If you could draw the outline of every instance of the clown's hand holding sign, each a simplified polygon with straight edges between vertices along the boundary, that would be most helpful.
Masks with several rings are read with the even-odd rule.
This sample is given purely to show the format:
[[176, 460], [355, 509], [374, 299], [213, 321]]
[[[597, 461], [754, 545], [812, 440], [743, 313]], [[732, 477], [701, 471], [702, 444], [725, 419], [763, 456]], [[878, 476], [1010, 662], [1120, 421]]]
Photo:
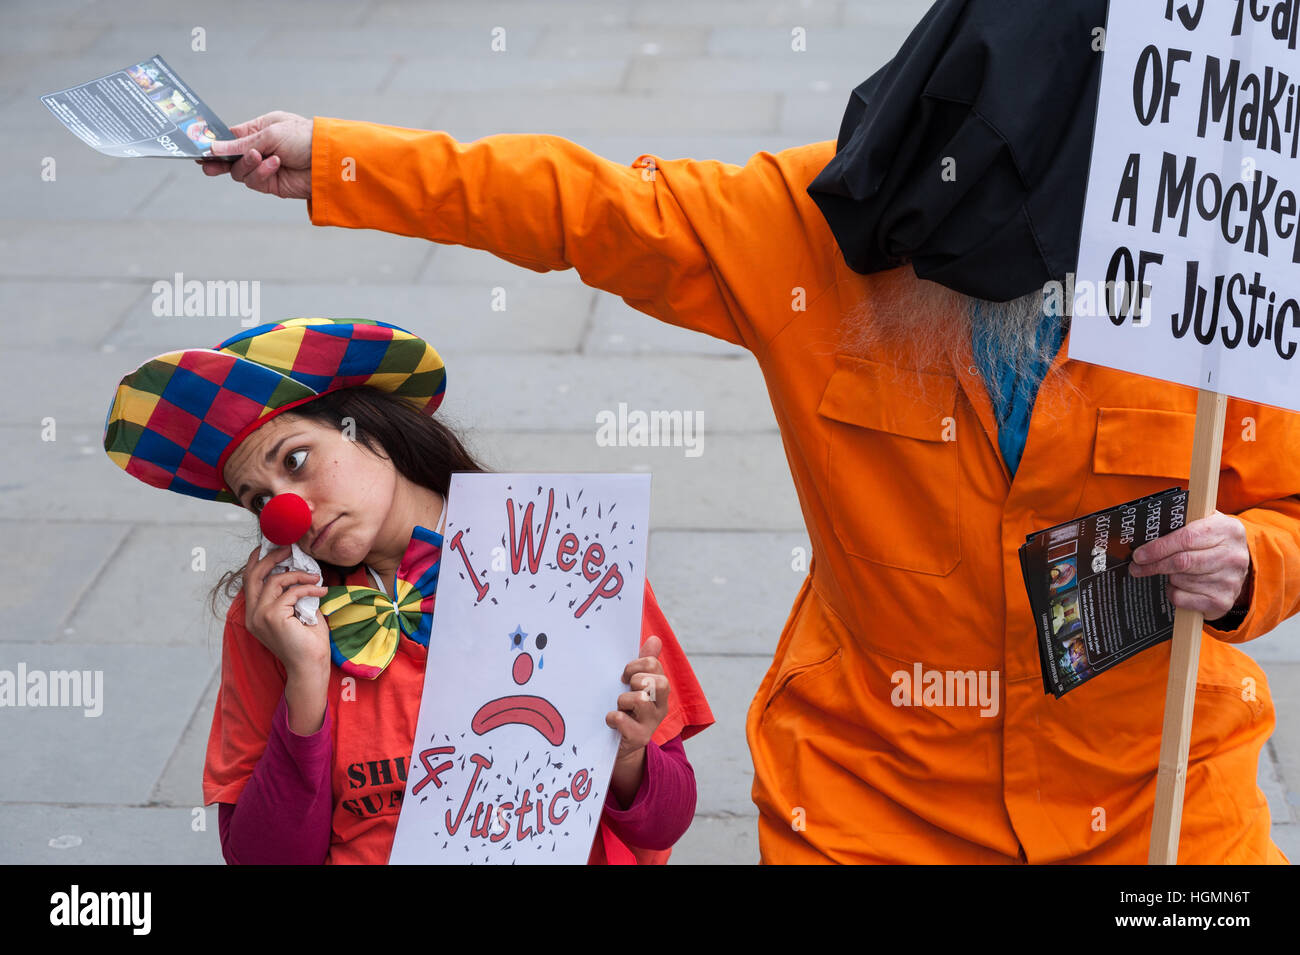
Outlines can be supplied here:
[[621, 738], [611, 784], [612, 791], [622, 805], [627, 806], [632, 800], [642, 777], [647, 743], [667, 715], [670, 686], [659, 660], [663, 642], [654, 635], [641, 646], [641, 657], [630, 662], [624, 670], [621, 679], [633, 688], [618, 697], [618, 709], [609, 713], [605, 722], [620, 733]]

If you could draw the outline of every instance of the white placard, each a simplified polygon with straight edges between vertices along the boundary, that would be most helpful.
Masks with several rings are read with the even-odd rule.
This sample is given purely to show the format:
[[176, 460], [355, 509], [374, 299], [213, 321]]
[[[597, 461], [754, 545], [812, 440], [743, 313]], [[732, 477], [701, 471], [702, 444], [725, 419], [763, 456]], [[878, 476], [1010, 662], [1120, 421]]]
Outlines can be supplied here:
[[[1110, 4], [1097, 115], [1075, 288], [1064, 293], [1074, 306], [1068, 357], [1293, 410], [1300, 408], [1296, 377], [1300, 359], [1300, 236], [1296, 188], [1300, 186], [1300, 56], [1297, 52], [1297, 3], [1243, 0], [1127, 0]], [[1136, 294], [1145, 282], [1148, 299]]]
[[389, 862], [396, 863], [586, 863], [596, 831], [620, 737], [604, 720], [628, 686], [619, 681], [623, 668], [639, 652], [649, 512], [649, 474], [453, 474], [450, 490], [422, 702], [404, 798]]

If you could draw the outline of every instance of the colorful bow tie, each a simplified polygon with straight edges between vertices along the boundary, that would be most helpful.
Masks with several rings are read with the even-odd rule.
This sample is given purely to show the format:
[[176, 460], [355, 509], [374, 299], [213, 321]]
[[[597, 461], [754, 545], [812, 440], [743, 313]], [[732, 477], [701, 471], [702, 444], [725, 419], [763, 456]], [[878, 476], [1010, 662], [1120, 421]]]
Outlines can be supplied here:
[[415, 642], [427, 647], [429, 639], [443, 540], [441, 534], [417, 525], [396, 573], [394, 596], [372, 587], [357, 585], [330, 586], [320, 605], [321, 611], [329, 620], [332, 661], [346, 674], [367, 679], [376, 679], [393, 659], [403, 633]]

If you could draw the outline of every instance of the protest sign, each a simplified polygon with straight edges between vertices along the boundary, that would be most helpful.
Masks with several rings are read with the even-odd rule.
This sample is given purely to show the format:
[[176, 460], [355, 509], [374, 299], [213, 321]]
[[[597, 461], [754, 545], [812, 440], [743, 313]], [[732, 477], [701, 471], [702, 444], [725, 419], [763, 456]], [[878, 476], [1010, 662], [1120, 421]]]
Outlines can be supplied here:
[[[1296, 266], [1300, 261], [1297, 188], [1300, 179], [1300, 110], [1296, 98], [1298, 5], [1293, 3], [1143, 1], [1110, 4], [1078, 265], [1064, 299], [1073, 314], [1068, 357], [1199, 388], [1188, 497], [1188, 522], [1208, 517], [1215, 511], [1227, 394], [1292, 410], [1300, 406], [1292, 380], [1300, 341], [1300, 304], [1296, 299]], [[1176, 862], [1203, 614], [1179, 607], [1175, 619], [1149, 862]]]
[[1300, 362], [1300, 292], [1296, 282], [1299, 257], [1300, 111], [1295, 88], [1300, 75], [1295, 4], [1196, 1], [1178, 6], [1167, 0], [1110, 5], [1079, 260], [1073, 289], [1067, 289], [1073, 316], [1068, 357], [1293, 410], [1300, 408], [1295, 376]]
[[389, 863], [586, 863], [596, 831], [620, 738], [604, 721], [628, 686], [619, 680], [625, 665], [639, 655], [649, 506], [649, 474], [454, 474], [451, 482], [423, 694], [406, 789]]

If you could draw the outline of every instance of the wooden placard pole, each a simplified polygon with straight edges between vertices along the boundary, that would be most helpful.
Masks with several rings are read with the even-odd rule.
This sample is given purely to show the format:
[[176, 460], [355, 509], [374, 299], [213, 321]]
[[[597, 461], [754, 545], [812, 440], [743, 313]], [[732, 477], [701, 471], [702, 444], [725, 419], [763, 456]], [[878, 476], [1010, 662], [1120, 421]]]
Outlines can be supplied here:
[[[1177, 858], [1203, 618], [1203, 612], [1176, 607], [1149, 856], [1149, 864], [1176, 865]], [[1188, 522], [1210, 516], [1215, 511], [1226, 410], [1226, 395], [1199, 388], [1188, 495]]]

